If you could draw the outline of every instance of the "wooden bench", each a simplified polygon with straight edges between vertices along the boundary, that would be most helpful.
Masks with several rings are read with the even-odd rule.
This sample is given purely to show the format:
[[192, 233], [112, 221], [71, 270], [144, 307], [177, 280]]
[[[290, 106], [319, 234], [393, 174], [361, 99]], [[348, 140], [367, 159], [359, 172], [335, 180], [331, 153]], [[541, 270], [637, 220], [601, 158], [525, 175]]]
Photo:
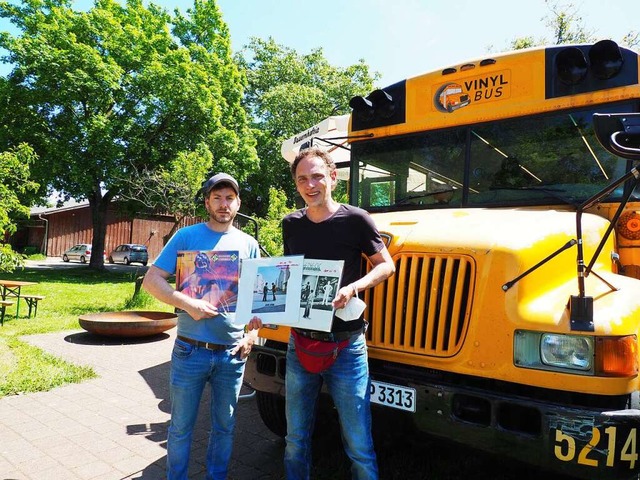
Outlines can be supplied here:
[[7, 306], [11, 306], [16, 302], [5, 300], [0, 300], [0, 325], [4, 326], [3, 325], [4, 323], [5, 311]]
[[45, 296], [39, 295], [24, 295], [20, 297], [25, 300], [29, 308], [28, 314], [28, 318], [31, 318], [32, 310], [33, 308], [33, 314], [35, 318], [37, 312], [38, 302], [46, 297]]

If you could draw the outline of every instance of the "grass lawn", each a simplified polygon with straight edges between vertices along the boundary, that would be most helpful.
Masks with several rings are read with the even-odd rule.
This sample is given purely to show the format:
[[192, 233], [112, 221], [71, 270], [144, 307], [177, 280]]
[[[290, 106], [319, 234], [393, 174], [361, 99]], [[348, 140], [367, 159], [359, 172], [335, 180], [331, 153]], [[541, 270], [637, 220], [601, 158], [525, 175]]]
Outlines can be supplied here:
[[97, 271], [79, 265], [72, 267], [45, 269], [26, 268], [10, 274], [0, 274], [5, 279], [32, 281], [39, 284], [22, 288], [22, 294], [45, 295], [45, 299], [39, 302], [37, 317], [27, 318], [28, 308], [24, 301], [20, 302], [19, 318], [15, 318], [15, 305], [7, 308], [4, 325], [0, 330], [0, 397], [22, 393], [46, 391], [63, 384], [82, 381], [97, 376], [90, 367], [74, 365], [47, 354], [21, 340], [21, 336], [26, 335], [80, 329], [78, 317], [85, 313], [126, 310], [151, 310], [170, 311], [170, 307], [159, 302], [143, 291], [133, 299], [136, 273], [125, 273], [106, 270]]

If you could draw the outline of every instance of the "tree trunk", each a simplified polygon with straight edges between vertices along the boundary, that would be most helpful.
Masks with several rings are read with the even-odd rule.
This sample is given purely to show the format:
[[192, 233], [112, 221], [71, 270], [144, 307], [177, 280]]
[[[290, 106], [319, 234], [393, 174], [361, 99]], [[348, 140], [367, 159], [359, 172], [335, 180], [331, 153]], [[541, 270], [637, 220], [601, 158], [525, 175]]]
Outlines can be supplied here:
[[92, 246], [92, 253], [89, 266], [95, 269], [100, 269], [104, 268], [104, 261], [105, 243], [107, 224], [107, 211], [110, 203], [111, 195], [108, 193], [103, 196], [99, 189], [89, 197], [89, 202], [91, 211], [93, 231]]

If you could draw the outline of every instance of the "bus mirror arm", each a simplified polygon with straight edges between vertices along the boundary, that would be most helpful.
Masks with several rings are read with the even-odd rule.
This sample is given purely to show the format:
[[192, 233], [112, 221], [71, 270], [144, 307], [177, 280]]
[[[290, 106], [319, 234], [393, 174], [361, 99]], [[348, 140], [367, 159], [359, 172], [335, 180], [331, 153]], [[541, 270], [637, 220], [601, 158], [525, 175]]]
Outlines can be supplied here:
[[[579, 294], [570, 297], [567, 307], [569, 308], [571, 329], [575, 331], [593, 331], [593, 297], [586, 296], [584, 280], [591, 272], [613, 291], [618, 289], [592, 270], [594, 265], [607, 239], [611, 233], [616, 222], [629, 200], [632, 193], [640, 182], [640, 171], [634, 166], [630, 171], [597, 193], [576, 208], [576, 239], [572, 239], [557, 250], [512, 280], [502, 285], [502, 290], [506, 292], [521, 279], [537, 269], [568, 248], [577, 245], [577, 271]], [[586, 210], [599, 202], [619, 185], [634, 177], [635, 181], [625, 194], [617, 210], [595, 252], [588, 266], [585, 267], [582, 237], [582, 215]]]
[[515, 278], [509, 281], [502, 285], [502, 290], [506, 292], [507, 291], [520, 280], [534, 271], [546, 263], [565, 250], [573, 246], [578, 242], [574, 239], [572, 239], [564, 245], [530, 268]]
[[[635, 166], [625, 175], [621, 178], [622, 182], [619, 180], [613, 183], [617, 185], [633, 177], [636, 178], [635, 179], [631, 187], [627, 189], [614, 215], [611, 219], [606, 231], [603, 237], [595, 251], [591, 260], [585, 271], [585, 277], [587, 277], [592, 271], [594, 264], [602, 250], [607, 239], [611, 234], [631, 196], [640, 182], [640, 173]], [[607, 188], [607, 193], [613, 189], [611, 188]]]
[[[613, 229], [616, 222], [629, 200], [632, 193], [640, 182], [640, 172], [634, 166], [630, 171], [600, 191], [577, 207], [576, 216], [577, 256], [577, 271], [579, 295], [570, 297], [569, 304], [570, 321], [571, 329], [575, 331], [593, 331], [593, 297], [586, 296], [584, 279], [591, 273], [606, 284], [613, 291], [618, 290], [603, 278], [592, 271], [593, 266]], [[619, 185], [633, 178], [635, 179], [631, 187], [626, 192], [618, 208], [596, 250], [588, 266], [585, 269], [582, 235], [582, 214], [589, 208], [599, 202]]]

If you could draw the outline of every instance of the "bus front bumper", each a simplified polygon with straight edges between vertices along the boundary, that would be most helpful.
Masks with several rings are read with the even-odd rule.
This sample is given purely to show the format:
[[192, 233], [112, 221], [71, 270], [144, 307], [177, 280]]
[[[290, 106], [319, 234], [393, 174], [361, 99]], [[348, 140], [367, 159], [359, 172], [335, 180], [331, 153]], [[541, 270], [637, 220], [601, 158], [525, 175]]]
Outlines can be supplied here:
[[[397, 386], [403, 391], [415, 391], [415, 412], [398, 409], [380, 402], [371, 404], [375, 413], [400, 417], [398, 425], [410, 424], [419, 432], [441, 437], [500, 456], [504, 455], [547, 470], [584, 479], [603, 480], [637, 479], [640, 472], [640, 460], [638, 456], [638, 431], [640, 427], [640, 410], [629, 409], [609, 411], [569, 406], [457, 384], [427, 380], [413, 368], [404, 369], [403, 365], [394, 365], [393, 374], [389, 374], [388, 363], [370, 361], [372, 381], [386, 385]], [[245, 381], [257, 391], [281, 396], [285, 394], [284, 378], [286, 350], [279, 348], [255, 346], [246, 366]]]

